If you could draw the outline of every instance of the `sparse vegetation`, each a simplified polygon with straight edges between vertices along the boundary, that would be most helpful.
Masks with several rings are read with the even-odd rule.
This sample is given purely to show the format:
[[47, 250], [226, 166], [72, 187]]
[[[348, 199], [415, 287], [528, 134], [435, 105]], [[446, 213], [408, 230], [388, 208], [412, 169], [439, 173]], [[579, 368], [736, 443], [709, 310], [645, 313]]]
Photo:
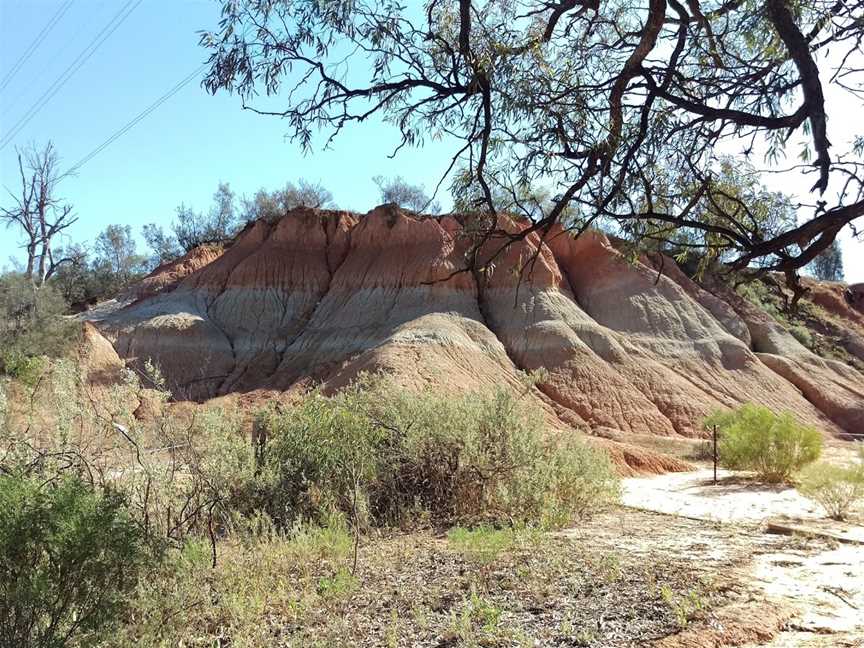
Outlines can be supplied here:
[[804, 346], [809, 349], [813, 347], [813, 335], [806, 327], [799, 325], [793, 325], [788, 329], [790, 333], [794, 337]]
[[313, 183], [301, 178], [296, 184], [289, 182], [281, 189], [273, 191], [268, 191], [262, 188], [251, 198], [244, 198], [242, 202], [243, 206], [243, 219], [247, 222], [262, 220], [269, 223], [278, 222], [289, 211], [295, 208], [302, 207], [317, 209], [335, 209], [336, 205], [331, 192], [319, 183]]
[[38, 377], [43, 356], [59, 356], [66, 352], [75, 338], [77, 326], [63, 317], [67, 311], [67, 306], [62, 297], [50, 284], [38, 287], [23, 275], [8, 274], [0, 277], [0, 371], [30, 381]]
[[608, 457], [575, 439], [545, 439], [541, 420], [526, 404], [506, 391], [453, 397], [428, 390], [415, 395], [383, 378], [365, 378], [353, 387], [329, 398], [313, 392], [296, 407], [264, 414], [259, 421], [269, 440], [265, 464], [276, 480], [270, 513], [285, 525], [296, 519], [312, 519], [333, 507], [351, 516], [360, 525], [401, 524], [426, 517], [438, 522], [468, 521], [501, 524], [523, 523], [557, 526], [590, 514], [616, 500], [619, 485]]
[[817, 429], [798, 423], [790, 413], [776, 414], [767, 408], [753, 404], [746, 404], [736, 410], [715, 413], [704, 422], [708, 429], [716, 425], [720, 433], [718, 448], [721, 464], [730, 469], [755, 471], [760, 478], [772, 483], [789, 481], [796, 472], [819, 458], [822, 447], [822, 437]]
[[[441, 555], [448, 564], [484, 564], [483, 577], [468, 569], [464, 586], [477, 594], [439, 609], [426, 602], [415, 611], [429, 620], [427, 633], [446, 633], [468, 608], [466, 637], [511, 636], [505, 625], [493, 622], [510, 604], [489, 593], [497, 578], [492, 567], [515, 556], [525, 556], [544, 543], [542, 529], [585, 516], [614, 501], [618, 482], [606, 457], [575, 441], [546, 438], [541, 420], [517, 397], [504, 392], [447, 397], [429, 392], [414, 395], [382, 377], [368, 377], [333, 398], [314, 391], [295, 405], [270, 409], [259, 417], [255, 442], [239, 432], [240, 423], [230, 410], [202, 408], [189, 418], [171, 412], [158, 370], [147, 368], [147, 391], [132, 372], [97, 398], [82, 371], [71, 360], [47, 361], [36, 384], [6, 381], [0, 408], [3, 465], [37, 466], [43, 481], [60, 484], [71, 478], [92, 501], [113, 501], [143, 549], [153, 541], [163, 548], [164, 562], [128, 567], [148, 575], [126, 581], [121, 589], [129, 606], [108, 638], [94, 631], [85, 637], [105, 646], [167, 645], [229, 638], [233, 646], [267, 646], [276, 634], [288, 631], [297, 646], [315, 636], [358, 637], [345, 620], [355, 598], [381, 597], [377, 572], [385, 572], [377, 548], [395, 524], [422, 530], [432, 523], [477, 522], [487, 526], [453, 531], [451, 547]], [[389, 609], [386, 635], [395, 642], [406, 626], [401, 608], [395, 619]], [[428, 551], [398, 553], [416, 572]], [[542, 569], [558, 570], [558, 557], [551, 553], [541, 561]], [[133, 414], [146, 401], [149, 415]], [[92, 545], [105, 547], [112, 541], [105, 537]]]
[[840, 466], [824, 463], [818, 463], [807, 467], [802, 473], [799, 480], [798, 488], [801, 493], [820, 504], [825, 510], [829, 517], [836, 520], [845, 520], [854, 505], [864, 499], [864, 451], [862, 449], [860, 461], [852, 466]]
[[528, 544], [539, 542], [541, 537], [535, 529], [528, 528], [514, 529], [510, 528], [502, 529], [486, 526], [480, 526], [472, 529], [461, 527], [455, 527], [449, 530], [447, 536], [448, 544], [467, 559], [480, 565], [487, 565], [494, 562], [505, 552], [520, 544]]
[[386, 178], [380, 175], [374, 177], [373, 181], [379, 188], [381, 203], [394, 203], [403, 208], [419, 213], [429, 213], [434, 214], [440, 212], [440, 205], [425, 193], [425, 188], [421, 185], [412, 185], [402, 177]]
[[848, 322], [831, 315], [823, 308], [814, 303], [804, 295], [793, 312], [789, 304], [789, 295], [777, 283], [769, 277], [743, 282], [735, 288], [738, 294], [770, 315], [805, 347], [820, 357], [841, 361], [864, 373], [864, 364], [848, 348], [849, 335]]

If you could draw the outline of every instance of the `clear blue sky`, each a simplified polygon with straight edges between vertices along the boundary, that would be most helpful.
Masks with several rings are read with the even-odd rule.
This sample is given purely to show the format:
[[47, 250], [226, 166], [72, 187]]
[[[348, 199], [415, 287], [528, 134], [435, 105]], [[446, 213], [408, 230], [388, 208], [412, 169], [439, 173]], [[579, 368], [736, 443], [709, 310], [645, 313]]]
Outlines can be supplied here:
[[[210, 96], [194, 81], [86, 165], [63, 185], [61, 193], [73, 203], [81, 220], [70, 231], [72, 240], [92, 240], [108, 223], [131, 224], [136, 231], [148, 221], [168, 225], [179, 202], [205, 209], [219, 181], [228, 181], [238, 194], [250, 194], [261, 187], [273, 189], [301, 177], [325, 184], [341, 207], [365, 212], [378, 202], [378, 191], [371, 179], [374, 175], [400, 175], [431, 190], [449, 161], [449, 149], [440, 143], [429, 143], [422, 149], [404, 149], [394, 161], [386, 158], [398, 141], [394, 130], [373, 122], [347, 129], [330, 150], [306, 156], [284, 137], [287, 128], [279, 119], [254, 115], [241, 109], [239, 99], [225, 94]], [[145, 0], [0, 154], [0, 184], [13, 187], [18, 180], [13, 146], [52, 139], [65, 163], [72, 166], [202, 63], [207, 55], [197, 44], [197, 31], [216, 28], [219, 4], [212, 0]], [[0, 95], [0, 134], [7, 132], [123, 5], [123, 0], [75, 0], [68, 11]], [[59, 8], [64, 0], [0, 0], [0, 79]], [[848, 235], [843, 240], [848, 281], [864, 281], [864, 243], [850, 241]], [[0, 268], [19, 251], [12, 232], [0, 231]]]
[[[239, 98], [222, 93], [214, 97], [208, 94], [194, 81], [82, 168], [77, 176], [64, 181], [61, 193], [74, 204], [81, 221], [71, 230], [74, 240], [91, 239], [109, 223], [131, 224], [136, 231], [147, 222], [169, 223], [179, 202], [205, 209], [219, 181], [227, 181], [238, 194], [250, 194], [262, 187], [274, 189], [302, 177], [328, 187], [341, 207], [366, 212], [378, 203], [378, 190], [371, 177], [400, 175], [431, 190], [447, 163], [448, 150], [439, 143], [405, 151], [394, 161], [387, 157], [399, 140], [396, 132], [376, 122], [346, 130], [330, 150], [305, 157], [296, 145], [285, 139], [287, 127], [279, 118], [259, 116], [241, 109]], [[209, 0], [145, 0], [0, 155], [1, 184], [14, 187], [18, 183], [14, 145], [53, 140], [64, 162], [71, 167], [207, 59], [205, 51], [197, 45], [197, 31], [217, 27], [219, 4]], [[51, 33], [0, 96], [0, 133], [6, 133], [123, 5], [121, 0], [76, 0]], [[0, 0], [0, 79], [7, 72], [63, 2], [59, 0]], [[12, 233], [0, 230], [0, 268], [17, 249]]]

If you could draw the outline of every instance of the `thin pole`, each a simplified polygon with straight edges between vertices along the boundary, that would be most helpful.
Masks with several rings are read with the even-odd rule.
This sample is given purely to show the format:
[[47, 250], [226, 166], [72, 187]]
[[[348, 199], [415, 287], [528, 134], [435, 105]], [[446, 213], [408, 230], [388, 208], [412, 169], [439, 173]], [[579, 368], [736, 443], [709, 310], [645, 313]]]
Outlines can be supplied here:
[[717, 482], [717, 465], [718, 461], [717, 444], [717, 427], [715, 424], [713, 427], [713, 482], [716, 486]]

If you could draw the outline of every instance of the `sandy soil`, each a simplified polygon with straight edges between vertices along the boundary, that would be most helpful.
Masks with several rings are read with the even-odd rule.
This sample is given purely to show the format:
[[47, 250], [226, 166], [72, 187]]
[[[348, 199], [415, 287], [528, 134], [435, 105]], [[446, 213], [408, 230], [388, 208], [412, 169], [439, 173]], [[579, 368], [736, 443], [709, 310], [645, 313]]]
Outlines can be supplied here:
[[[695, 472], [625, 480], [623, 500], [627, 507], [664, 514], [640, 519], [641, 527], [628, 529], [637, 519], [626, 516], [608, 526], [628, 551], [649, 555], [672, 552], [689, 557], [722, 586], [739, 589], [738, 598], [755, 606], [767, 603], [790, 611], [778, 635], [744, 643], [682, 641], [681, 646], [721, 645], [769, 646], [773, 648], [800, 646], [864, 646], [864, 528], [860, 514], [852, 525], [826, 521], [820, 508], [789, 487], [761, 485], [721, 470], [719, 483], [714, 486], [710, 469]], [[827, 532], [851, 541], [841, 542], [822, 537], [807, 538], [797, 534], [783, 536], [765, 533], [768, 521], [803, 527], [813, 532]], [[713, 632], [708, 623], [702, 634]], [[697, 636], [698, 628], [687, 633]], [[592, 524], [592, 534], [599, 530]]]
[[630, 478], [623, 481], [623, 502], [626, 506], [668, 514], [720, 522], [755, 522], [776, 517], [783, 517], [799, 519], [815, 519], [824, 516], [818, 505], [800, 495], [794, 488], [784, 485], [770, 485], [757, 483], [725, 470], [718, 470], [718, 484], [713, 484], [713, 471], [708, 469], [685, 473], [671, 473], [648, 478]]

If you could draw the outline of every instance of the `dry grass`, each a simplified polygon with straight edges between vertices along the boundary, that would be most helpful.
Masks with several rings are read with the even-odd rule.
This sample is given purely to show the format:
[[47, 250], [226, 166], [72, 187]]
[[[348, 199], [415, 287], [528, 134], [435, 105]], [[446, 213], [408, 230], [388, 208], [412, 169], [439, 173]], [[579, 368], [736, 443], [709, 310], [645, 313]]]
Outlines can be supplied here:
[[[443, 536], [428, 532], [383, 536], [363, 541], [356, 574], [351, 573], [350, 537], [343, 531], [304, 533], [292, 541], [277, 538], [245, 544], [235, 541], [222, 543], [217, 569], [205, 569], [191, 548], [169, 579], [143, 592], [138, 616], [117, 639], [117, 645], [346, 646], [636, 646], [668, 635], [701, 616], [721, 598], [686, 566], [668, 557], [644, 560], [578, 540], [531, 531], [458, 530]], [[685, 607], [679, 602], [697, 600], [700, 606]]]

